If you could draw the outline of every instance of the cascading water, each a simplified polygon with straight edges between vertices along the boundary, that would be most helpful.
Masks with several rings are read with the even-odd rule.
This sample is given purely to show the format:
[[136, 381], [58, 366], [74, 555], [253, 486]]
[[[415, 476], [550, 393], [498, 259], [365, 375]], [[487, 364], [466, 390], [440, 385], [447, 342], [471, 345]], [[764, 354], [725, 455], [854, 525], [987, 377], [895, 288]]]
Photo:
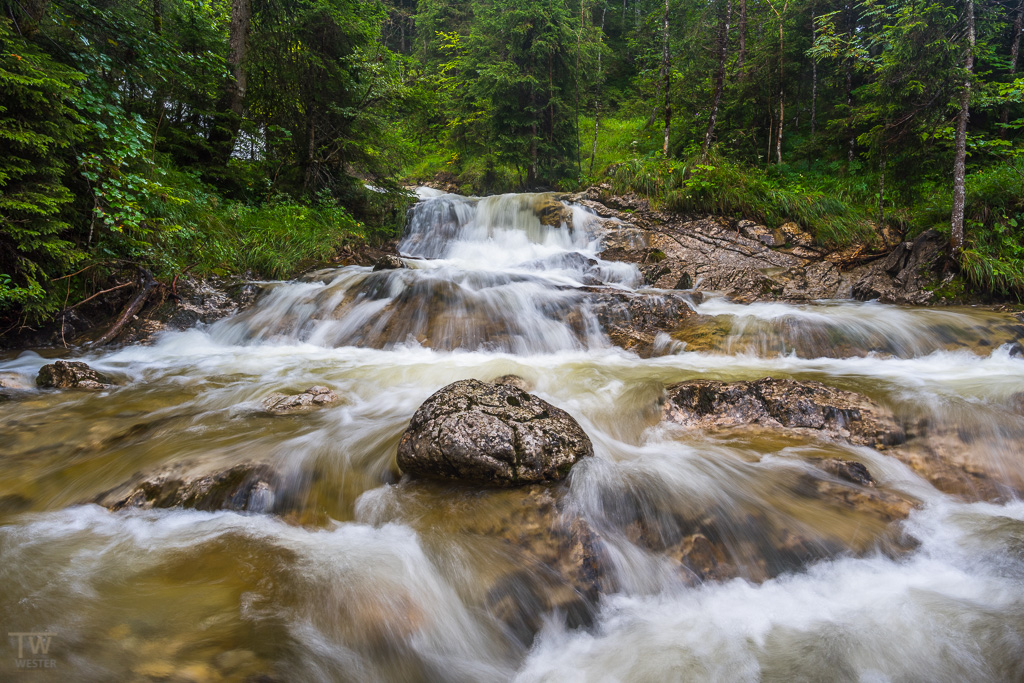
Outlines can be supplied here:
[[[1010, 315], [967, 309], [909, 309], [873, 303], [736, 304], [709, 295], [692, 306], [712, 332], [701, 347], [692, 337], [663, 347], [673, 353], [646, 359], [615, 347], [591, 310], [591, 297], [611, 292], [657, 297], [631, 265], [603, 261], [597, 217], [548, 195], [508, 195], [478, 199], [434, 194], [415, 206], [401, 248], [405, 269], [349, 267], [319, 272], [299, 282], [274, 283], [252, 309], [206, 328], [166, 334], [155, 344], [82, 357], [118, 381], [117, 389], [96, 393], [23, 391], [0, 408], [0, 620], [8, 633], [52, 633], [47, 656], [56, 668], [35, 675], [83, 680], [620, 681], [675, 680], [1024, 680], [1024, 507], [1013, 492], [1024, 488], [1023, 360], [1010, 353], [1020, 327]], [[395, 468], [396, 443], [419, 404], [440, 387], [463, 378], [489, 379], [518, 374], [534, 393], [574, 415], [594, 442], [595, 456], [576, 465], [567, 485], [504, 490], [402, 480]], [[766, 376], [810, 380], [868, 395], [916, 430], [898, 452], [767, 430], [704, 432], [660, 421], [664, 386], [689, 379], [755, 380]], [[90, 502], [143, 472], [216, 471], [253, 463], [274, 473], [273, 514], [177, 508], [110, 512]], [[294, 393], [314, 384], [329, 385], [341, 399], [321, 411], [279, 418], [259, 410], [260, 400], [275, 390]], [[910, 465], [943, 456], [973, 475], [978, 490], [924, 479]], [[46, 358], [27, 352], [0, 362], [0, 380], [29, 386]], [[855, 487], [817, 467], [838, 460], [864, 464], [875, 480]], [[32, 676], [18, 670], [17, 635], [0, 654], [0, 677]], [[577, 525], [587, 528], [586, 551], [602, 565], [596, 577], [580, 569]]]

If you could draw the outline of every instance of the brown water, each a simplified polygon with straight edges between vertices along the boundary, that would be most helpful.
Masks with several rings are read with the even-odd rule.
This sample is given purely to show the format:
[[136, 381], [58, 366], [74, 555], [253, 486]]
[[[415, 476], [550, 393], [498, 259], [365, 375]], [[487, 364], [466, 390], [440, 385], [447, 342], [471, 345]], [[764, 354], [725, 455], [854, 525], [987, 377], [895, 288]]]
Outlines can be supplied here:
[[[1024, 364], [1004, 345], [1022, 335], [1012, 316], [972, 309], [915, 309], [856, 302], [736, 305], [712, 296], [695, 308], [718, 332], [702, 347], [645, 360], [611, 346], [588, 311], [583, 286], [640, 287], [633, 267], [600, 261], [597, 225], [577, 208], [570, 228], [541, 226], [530, 195], [470, 200], [446, 195], [420, 204], [402, 248], [411, 268], [374, 273], [357, 267], [322, 272], [302, 282], [276, 283], [253, 310], [205, 329], [169, 334], [152, 346], [85, 355], [84, 360], [118, 380], [118, 388], [100, 393], [24, 391], [0, 407], [0, 623], [7, 633], [53, 633], [45, 659], [55, 669], [19, 671], [16, 635], [0, 651], [0, 678], [14, 680], [262, 680], [537, 681], [762, 680], [939, 681], [1024, 679], [1024, 507], [1012, 493], [1024, 476], [1022, 457]], [[596, 457], [575, 467], [568, 485], [517, 493], [401, 480], [395, 465], [396, 444], [416, 407], [439, 387], [461, 378], [490, 379], [510, 373], [524, 377], [534, 393], [572, 413], [593, 439]], [[664, 385], [692, 378], [739, 380], [766, 376], [811, 379], [867, 394], [906, 419], [959, 434], [955, 452], [985, 472], [998, 491], [991, 501], [940, 492], [891, 453], [756, 430], [705, 435], [658, 423]], [[132, 477], [176, 462], [213, 470], [245, 462], [265, 462], [281, 475], [272, 514], [189, 510], [109, 511], [88, 502]], [[582, 596], [565, 575], [572, 551], [550, 541], [561, 519], [585, 519], [604, 562], [597, 595]], [[315, 413], [274, 418], [258, 410], [260, 400], [272, 391], [297, 392], [315, 383], [330, 386], [342, 400]], [[681, 569], [677, 548], [697, 530], [716, 544], [723, 573], [702, 577]], [[857, 460], [870, 469], [878, 486], [866, 491], [823, 474], [816, 464], [831, 458]], [[28, 352], [0, 362], [6, 383], [30, 384], [45, 358]]]

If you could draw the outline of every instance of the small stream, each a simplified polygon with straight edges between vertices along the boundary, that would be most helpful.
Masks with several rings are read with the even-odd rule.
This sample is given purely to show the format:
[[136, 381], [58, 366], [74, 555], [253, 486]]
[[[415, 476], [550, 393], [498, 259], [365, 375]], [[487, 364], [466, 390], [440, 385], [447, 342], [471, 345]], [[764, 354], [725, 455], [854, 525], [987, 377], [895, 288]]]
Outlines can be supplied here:
[[[700, 341], [666, 343], [663, 355], [645, 359], [612, 345], [591, 307], [592, 292], [613, 290], [655, 296], [633, 265], [603, 261], [597, 216], [543, 194], [472, 198], [432, 194], [414, 207], [400, 249], [407, 268], [375, 271], [357, 266], [319, 271], [296, 282], [270, 282], [254, 307], [207, 327], [163, 334], [155, 344], [76, 356], [116, 380], [118, 387], [104, 392], [36, 391], [33, 378], [48, 358], [31, 351], [0, 360], [0, 380], [27, 388], [0, 407], [0, 623], [8, 633], [51, 633], [46, 670], [20, 671], [17, 635], [0, 652], [0, 680], [150, 681], [1024, 681], [1024, 463], [1024, 362], [1010, 346], [1024, 331], [1011, 315], [973, 308], [913, 308], [847, 301], [737, 304], [711, 294], [690, 299], [708, 334]], [[535, 394], [575, 416], [594, 443], [595, 457], [578, 463], [566, 484], [522, 491], [403, 479], [395, 464], [396, 445], [416, 408], [437, 389], [460, 378], [490, 379], [517, 374]], [[665, 386], [690, 379], [750, 380], [768, 377], [816, 381], [869, 396], [917, 431], [899, 453], [768, 431], [699, 432], [661, 421]], [[278, 474], [274, 514], [189, 509], [108, 510], [92, 502], [137, 474], [174, 466], [219, 469], [260, 462]], [[583, 520], [603, 565], [587, 596], [572, 579], [573, 546], [559, 546], [550, 531], [570, 519]], [[340, 400], [316, 412], [274, 417], [259, 408], [270, 392], [297, 393], [312, 385], [328, 385]], [[939, 451], [928, 438], [945, 439], [957, 467], [968, 468], [983, 487], [947, 485], [921, 475]], [[816, 464], [833, 458], [865, 464], [877, 484], [867, 491], [824, 476]], [[678, 550], [702, 539], [714, 570], [702, 576], [681, 568]]]

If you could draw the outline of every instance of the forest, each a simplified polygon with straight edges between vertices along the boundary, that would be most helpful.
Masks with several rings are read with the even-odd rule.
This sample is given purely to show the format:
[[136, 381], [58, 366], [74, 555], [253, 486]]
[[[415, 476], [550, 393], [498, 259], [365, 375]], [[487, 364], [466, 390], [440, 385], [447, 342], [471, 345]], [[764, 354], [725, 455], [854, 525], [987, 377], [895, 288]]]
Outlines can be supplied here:
[[1024, 1], [878, 0], [408, 0], [3, 0], [0, 45], [0, 333], [42, 323], [96, 296], [147, 279], [168, 283], [183, 275], [285, 278], [329, 259], [347, 244], [387, 241], [401, 231], [413, 184], [440, 180], [467, 195], [526, 190], [572, 191], [606, 182], [615, 193], [633, 192], [672, 212], [752, 218], [773, 225], [794, 219], [824, 245], [872, 242], [884, 228], [907, 238], [933, 227], [949, 236], [948, 294], [1018, 299], [1024, 292], [1024, 78], [1017, 77]]

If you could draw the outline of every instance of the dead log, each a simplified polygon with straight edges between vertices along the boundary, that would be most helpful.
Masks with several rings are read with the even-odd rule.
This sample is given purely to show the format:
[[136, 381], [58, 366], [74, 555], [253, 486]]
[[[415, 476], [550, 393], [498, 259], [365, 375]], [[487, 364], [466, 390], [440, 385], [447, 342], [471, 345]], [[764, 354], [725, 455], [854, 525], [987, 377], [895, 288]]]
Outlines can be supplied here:
[[99, 338], [92, 343], [93, 346], [101, 346], [108, 343], [118, 336], [124, 327], [142, 307], [159, 283], [148, 270], [139, 268], [139, 288], [137, 293], [129, 302], [110, 328]]

